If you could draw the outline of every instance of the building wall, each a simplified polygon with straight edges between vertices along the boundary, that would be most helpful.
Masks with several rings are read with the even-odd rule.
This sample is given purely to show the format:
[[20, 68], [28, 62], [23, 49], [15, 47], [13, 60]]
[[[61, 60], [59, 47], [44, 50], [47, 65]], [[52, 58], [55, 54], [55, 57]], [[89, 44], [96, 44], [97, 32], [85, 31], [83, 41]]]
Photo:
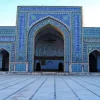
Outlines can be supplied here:
[[88, 67], [88, 72], [89, 70], [89, 55], [92, 51], [96, 50], [100, 50], [100, 28], [98, 27], [83, 27], [83, 61], [84, 65]]
[[82, 7], [56, 7], [50, 6], [52, 7], [46, 6], [22, 6], [18, 6], [17, 9], [17, 21], [16, 26], [1, 26], [0, 29], [0, 48], [8, 51], [10, 56], [8, 57], [10, 58], [9, 63], [9, 71], [20, 71], [27, 72], [25, 71], [33, 72], [34, 54], [34, 42], [35, 36], [38, 30], [44, 26], [48, 24], [50, 24], [58, 29], [63, 33], [64, 39], [64, 62], [65, 72], [88, 72], [89, 70], [89, 53], [95, 49], [100, 50], [100, 28], [86, 27], [82, 27]]
[[10, 55], [9, 58], [9, 71], [13, 71], [14, 70], [15, 60], [16, 44], [16, 27], [14, 26], [1, 26], [0, 29], [0, 51], [3, 49], [7, 51], [8, 51], [9, 55]]

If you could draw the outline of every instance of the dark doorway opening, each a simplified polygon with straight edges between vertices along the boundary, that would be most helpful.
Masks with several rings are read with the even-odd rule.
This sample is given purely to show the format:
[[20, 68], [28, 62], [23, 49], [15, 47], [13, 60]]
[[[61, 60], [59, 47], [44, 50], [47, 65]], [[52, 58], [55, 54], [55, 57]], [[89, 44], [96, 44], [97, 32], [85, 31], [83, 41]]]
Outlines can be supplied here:
[[0, 50], [0, 71], [9, 71], [9, 53], [5, 50]]
[[64, 71], [64, 67], [62, 62], [60, 62], [58, 66], [58, 71], [63, 72]]
[[36, 71], [41, 71], [41, 67], [40, 63], [37, 63], [36, 66]]
[[92, 72], [100, 72], [100, 51], [96, 50], [95, 50], [89, 54], [89, 71]]

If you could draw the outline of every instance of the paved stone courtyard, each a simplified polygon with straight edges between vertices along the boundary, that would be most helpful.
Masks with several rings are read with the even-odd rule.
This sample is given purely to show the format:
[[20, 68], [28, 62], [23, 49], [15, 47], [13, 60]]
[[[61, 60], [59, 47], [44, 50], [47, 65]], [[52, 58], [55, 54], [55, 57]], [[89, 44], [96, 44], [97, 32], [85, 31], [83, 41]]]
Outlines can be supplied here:
[[76, 76], [72, 75], [68, 76], [60, 75], [9, 75], [5, 74], [7, 75], [0, 75], [0, 100], [100, 100], [100, 76], [86, 75], [88, 76]]

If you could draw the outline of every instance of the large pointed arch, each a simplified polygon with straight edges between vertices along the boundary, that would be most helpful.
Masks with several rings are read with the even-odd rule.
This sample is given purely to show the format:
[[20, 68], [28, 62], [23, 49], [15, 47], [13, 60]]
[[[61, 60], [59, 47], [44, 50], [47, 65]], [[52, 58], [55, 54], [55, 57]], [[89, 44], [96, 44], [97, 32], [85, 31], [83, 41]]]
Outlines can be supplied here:
[[55, 19], [50, 17], [48, 17], [34, 24], [30, 29], [28, 35], [28, 47], [27, 45], [28, 49], [27, 47], [28, 53], [28, 64], [29, 68], [28, 68], [30, 73], [31, 72], [33, 71], [34, 61], [34, 51], [35, 41], [35, 37], [40, 29], [45, 26], [49, 24], [51, 25], [58, 31], [63, 35], [64, 39], [64, 71], [67, 72], [69, 71], [69, 65], [71, 61], [71, 45], [70, 47], [71, 43], [71, 35], [69, 29], [68, 30], [67, 26]]

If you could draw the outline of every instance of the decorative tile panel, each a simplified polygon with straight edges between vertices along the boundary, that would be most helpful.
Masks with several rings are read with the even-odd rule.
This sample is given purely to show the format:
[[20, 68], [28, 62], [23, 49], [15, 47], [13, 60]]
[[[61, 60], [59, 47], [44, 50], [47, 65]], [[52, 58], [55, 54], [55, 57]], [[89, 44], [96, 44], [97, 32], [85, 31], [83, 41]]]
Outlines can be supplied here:
[[26, 71], [26, 64], [15, 64], [15, 71], [24, 72]]
[[76, 7], [68, 6], [70, 7], [65, 6], [67, 7], [63, 6], [65, 7], [61, 6], [18, 6], [18, 11], [29, 11], [27, 12], [32, 11], [37, 11], [35, 12], [42, 11], [52, 11], [50, 12], [54, 11], [53, 12], [59, 11], [63, 12], [63, 11], [67, 12], [65, 11], [76, 12], [81, 12], [81, 7]]
[[72, 72], [82, 72], [82, 65], [80, 64], [72, 64]]
[[72, 62], [82, 62], [82, 31], [81, 33], [82, 28], [81, 17], [81, 13], [72, 13], [72, 31], [71, 29], [72, 33]]
[[[63, 23], [65, 23], [69, 28], [70, 26], [70, 20], [71, 22], [70, 17], [71, 17], [70, 13], [62, 13], [54, 12], [56, 13], [46, 12], [47, 13], [43, 12], [41, 15], [41, 12], [37, 12], [39, 13], [35, 12], [34, 13], [32, 12], [30, 13], [29, 14], [29, 24], [28, 22], [29, 27], [36, 23], [37, 22], [46, 18], [47, 17], [51, 17], [55, 19], [57, 19]], [[51, 13], [51, 14], [50, 15], [50, 13]]]

